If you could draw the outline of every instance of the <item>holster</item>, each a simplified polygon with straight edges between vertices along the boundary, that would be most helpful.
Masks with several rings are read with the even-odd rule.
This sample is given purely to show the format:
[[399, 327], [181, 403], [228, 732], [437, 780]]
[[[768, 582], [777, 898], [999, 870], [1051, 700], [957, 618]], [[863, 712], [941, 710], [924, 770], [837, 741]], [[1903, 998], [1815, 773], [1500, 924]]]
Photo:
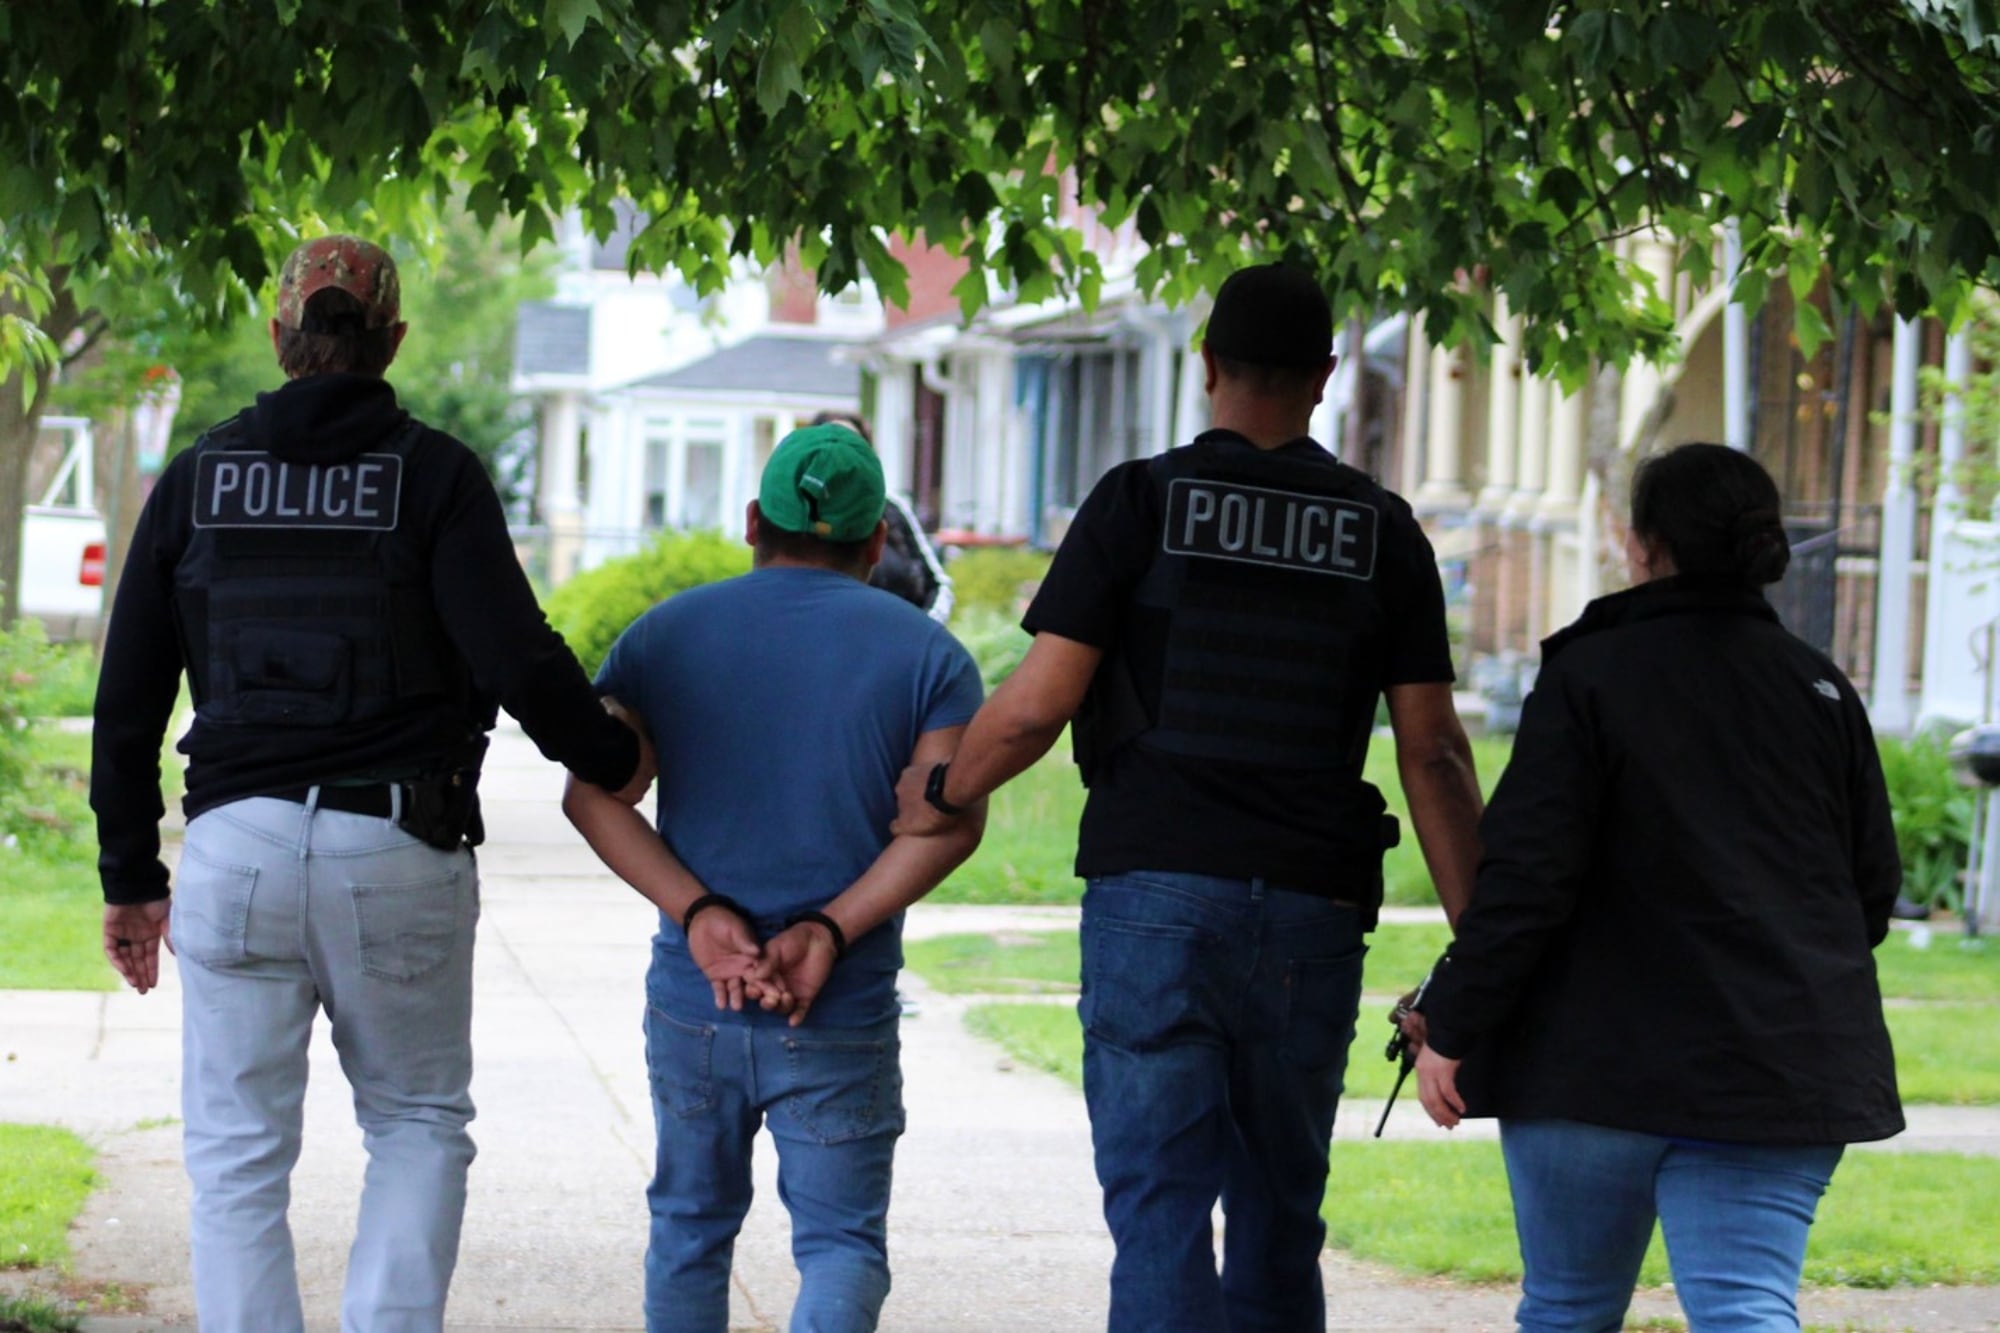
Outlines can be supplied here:
[[476, 746], [460, 763], [443, 772], [418, 778], [408, 783], [399, 827], [432, 847], [449, 851], [465, 846], [476, 847], [483, 842], [484, 832], [477, 792], [481, 763], [487, 742], [482, 735]]

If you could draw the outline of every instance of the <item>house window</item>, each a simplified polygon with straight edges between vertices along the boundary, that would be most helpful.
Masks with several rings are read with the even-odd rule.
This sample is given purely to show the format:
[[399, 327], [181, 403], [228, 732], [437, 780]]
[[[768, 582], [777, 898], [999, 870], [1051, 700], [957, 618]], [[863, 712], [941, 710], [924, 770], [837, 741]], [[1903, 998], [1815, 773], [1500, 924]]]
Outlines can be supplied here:
[[1098, 347], [1073, 352], [1056, 363], [1050, 382], [1045, 457], [1046, 505], [1061, 512], [1072, 511], [1106, 471], [1119, 463], [1140, 456], [1142, 438], [1140, 357], [1136, 349]]
[[716, 529], [721, 527], [723, 455], [723, 443], [718, 440], [690, 440], [685, 448], [680, 524], [683, 529]]
[[643, 524], [650, 531], [667, 525], [669, 463], [672, 446], [671, 436], [656, 428], [649, 431], [645, 439], [643, 470]]
[[776, 446], [778, 435], [778, 423], [775, 417], [759, 417], [754, 420], [752, 430], [752, 486], [758, 482]]

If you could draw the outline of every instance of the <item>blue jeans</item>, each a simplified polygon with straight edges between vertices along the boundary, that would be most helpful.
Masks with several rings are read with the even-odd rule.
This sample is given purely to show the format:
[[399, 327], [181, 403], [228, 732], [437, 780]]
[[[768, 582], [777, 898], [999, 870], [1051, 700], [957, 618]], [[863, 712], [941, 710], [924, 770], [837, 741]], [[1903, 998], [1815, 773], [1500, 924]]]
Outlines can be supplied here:
[[[1254, 881], [1174, 873], [1136, 872], [1089, 881], [1082, 915], [1084, 1080], [1105, 1215], [1117, 1249], [1111, 1279], [1110, 1330], [1155, 1333], [1171, 1330], [1324, 1330], [1324, 1302], [1318, 1262], [1326, 1231], [1319, 1215], [1328, 1168], [1328, 1147], [1356, 1015], [1365, 947], [1357, 909]], [[1222, 1270], [1217, 1274], [1211, 1217], [1219, 1197], [1226, 1217]]]
[[211, 809], [190, 822], [174, 880], [170, 924], [183, 990], [183, 1104], [186, 1165], [193, 1185], [191, 1240], [196, 1304], [204, 1333], [296, 1333], [304, 1327], [287, 1213], [290, 1172], [299, 1155], [310, 1033], [323, 1007], [364, 1135], [368, 1163], [343, 1297], [342, 1328], [350, 1333], [426, 1333], [439, 1329], [457, 1253], [472, 1145], [470, 1018], [473, 944], [480, 903], [471, 854], [436, 850], [382, 819], [255, 797]]
[[1675, 1290], [1694, 1333], [1796, 1333], [1800, 1326], [1795, 1300], [1815, 1208], [1844, 1152], [1842, 1145], [1758, 1145], [1691, 1142], [1559, 1120], [1503, 1119], [1501, 1133], [1524, 1267], [1523, 1296], [1516, 1315], [1522, 1333], [1614, 1333], [1621, 1325], [1657, 1218], [1664, 1234]]
[[898, 1019], [854, 1029], [768, 1027], [726, 1022], [716, 1013], [673, 1013], [649, 1003], [645, 1028], [657, 1128], [656, 1173], [648, 1189], [652, 1229], [645, 1264], [645, 1314], [648, 1333], [720, 1333], [728, 1327], [730, 1270], [734, 1243], [752, 1198], [752, 1143], [760, 1122], [768, 1123], [779, 1155], [778, 1192], [792, 1220], [792, 1250], [802, 1283], [789, 1326], [794, 1333], [847, 1333], [874, 1329], [890, 1286], [886, 1234], [895, 1141], [904, 1129]]

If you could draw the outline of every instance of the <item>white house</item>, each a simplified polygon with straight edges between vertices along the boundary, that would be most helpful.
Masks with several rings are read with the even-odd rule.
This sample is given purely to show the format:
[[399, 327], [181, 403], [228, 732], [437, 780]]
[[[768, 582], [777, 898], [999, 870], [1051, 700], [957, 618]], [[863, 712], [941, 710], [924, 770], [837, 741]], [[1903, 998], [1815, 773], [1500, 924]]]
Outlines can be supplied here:
[[531, 565], [550, 582], [637, 546], [661, 526], [740, 528], [742, 504], [772, 443], [793, 423], [824, 407], [857, 408], [860, 377], [854, 363], [833, 361], [834, 348], [882, 328], [881, 305], [868, 288], [825, 298], [794, 270], [760, 272], [746, 266], [723, 291], [703, 298], [678, 278], [626, 273], [629, 245], [643, 221], [626, 207], [617, 234], [599, 243], [571, 216], [561, 228], [562, 265], [555, 299], [521, 306], [515, 338], [514, 391], [536, 404], [539, 439]]

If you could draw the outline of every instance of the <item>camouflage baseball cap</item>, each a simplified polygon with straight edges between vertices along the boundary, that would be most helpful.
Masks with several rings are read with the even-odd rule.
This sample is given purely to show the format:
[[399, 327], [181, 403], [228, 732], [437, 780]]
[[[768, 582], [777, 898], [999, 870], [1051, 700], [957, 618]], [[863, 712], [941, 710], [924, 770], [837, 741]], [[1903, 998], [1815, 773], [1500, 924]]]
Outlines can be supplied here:
[[393, 325], [399, 321], [400, 287], [396, 268], [390, 256], [381, 247], [355, 236], [336, 234], [305, 241], [290, 254], [281, 269], [276, 313], [279, 324], [292, 329], [302, 328], [306, 303], [313, 294], [333, 287], [346, 292], [363, 305], [365, 326], [372, 329]]

